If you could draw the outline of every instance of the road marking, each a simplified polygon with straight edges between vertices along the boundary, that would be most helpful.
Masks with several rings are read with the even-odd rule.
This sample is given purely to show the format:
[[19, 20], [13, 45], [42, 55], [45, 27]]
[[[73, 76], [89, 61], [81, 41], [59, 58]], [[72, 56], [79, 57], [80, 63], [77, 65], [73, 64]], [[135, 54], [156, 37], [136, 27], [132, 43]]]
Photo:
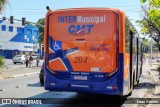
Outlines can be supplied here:
[[16, 77], [29, 75], [38, 73], [40, 72], [32, 72], [34, 73], [29, 73], [21, 74], [10, 76], [11, 77]]

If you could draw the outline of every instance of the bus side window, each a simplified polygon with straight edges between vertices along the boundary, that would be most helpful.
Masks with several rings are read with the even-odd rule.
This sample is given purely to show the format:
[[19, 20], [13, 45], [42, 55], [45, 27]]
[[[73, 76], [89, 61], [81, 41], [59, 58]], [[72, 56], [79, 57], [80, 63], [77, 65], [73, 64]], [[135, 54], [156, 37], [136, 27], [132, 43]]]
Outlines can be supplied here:
[[125, 51], [126, 53], [130, 53], [130, 38], [131, 36], [130, 35], [129, 24], [126, 18], [125, 27]]

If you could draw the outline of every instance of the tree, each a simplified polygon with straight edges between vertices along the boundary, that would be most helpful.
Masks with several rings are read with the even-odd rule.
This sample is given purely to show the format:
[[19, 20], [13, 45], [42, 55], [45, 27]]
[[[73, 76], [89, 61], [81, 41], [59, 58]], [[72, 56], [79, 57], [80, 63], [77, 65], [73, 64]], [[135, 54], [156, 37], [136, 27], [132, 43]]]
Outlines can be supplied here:
[[0, 56], [0, 68], [4, 66], [5, 62], [4, 57], [2, 56]]
[[150, 42], [148, 40], [148, 38], [147, 40], [144, 36], [142, 39], [143, 47], [142, 46], [144, 53], [149, 53], [150, 49]]
[[147, 5], [143, 6], [142, 7], [142, 11], [141, 16], [142, 14], [142, 20], [138, 20], [137, 23], [139, 23], [139, 24], [141, 28], [141, 32], [145, 35], [149, 35], [149, 37], [150, 37], [157, 42], [157, 45], [160, 52], [160, 43], [159, 45], [160, 39], [160, 0], [140, 0], [141, 3], [147, 3]]
[[4, 9], [6, 4], [7, 4], [7, 0], [0, 0], [0, 13], [2, 13], [3, 9]]
[[45, 21], [45, 18], [42, 18], [37, 21], [37, 25], [39, 28], [39, 43], [43, 43], [44, 39], [44, 26], [41, 25], [44, 25]]

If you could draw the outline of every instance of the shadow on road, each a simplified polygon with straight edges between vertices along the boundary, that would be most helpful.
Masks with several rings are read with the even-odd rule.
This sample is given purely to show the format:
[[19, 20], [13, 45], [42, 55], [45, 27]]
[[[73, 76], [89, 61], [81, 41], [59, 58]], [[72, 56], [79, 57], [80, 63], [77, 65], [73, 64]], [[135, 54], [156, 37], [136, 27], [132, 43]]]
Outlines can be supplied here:
[[31, 97], [32, 98], [40, 98], [44, 101], [41, 101], [45, 104], [51, 104], [57, 107], [57, 103], [58, 105], [58, 107], [82, 107], [87, 106], [85, 105], [92, 107], [90, 106], [95, 107], [107, 107], [105, 106], [112, 107], [121, 107], [124, 102], [125, 102], [126, 98], [121, 99], [123, 98], [122, 97], [116, 96], [106, 95], [94, 94], [84, 93], [68, 92], [61, 92], [54, 91], [50, 92], [47, 92], [36, 95]]
[[[33, 105], [29, 104], [29, 105], [24, 104], [18, 105], [4, 105], [1, 107], [54, 107], [84, 107], [88, 106], [86, 107], [121, 107], [124, 102], [125, 102], [126, 98], [125, 98], [121, 100], [121, 97], [117, 96], [104, 95], [96, 94], [81, 93], [71, 92], [61, 92], [55, 91], [49, 92], [51, 91], [48, 91], [31, 97], [25, 99], [33, 99], [37, 100], [38, 99], [42, 100], [42, 105], [38, 104], [39, 105]], [[40, 85], [38, 83], [34, 85], [36, 86]], [[22, 98], [23, 100], [26, 98]]]
[[160, 93], [156, 93], [158, 94], [153, 94], [156, 96], [160, 96]]
[[140, 83], [134, 88], [137, 89], [143, 89], [141, 88], [146, 89], [151, 89], [155, 87], [155, 84], [154, 83], [144, 82], [145, 83]]
[[121, 105], [125, 102], [126, 98], [122, 99], [120, 98], [122, 97], [116, 96], [106, 95], [94, 94], [82, 93], [84, 94], [80, 93], [76, 93], [78, 94], [73, 98], [69, 99], [66, 99], [65, 103], [61, 106], [59, 107], [68, 107], [68, 104], [71, 107], [76, 107], [74, 106], [78, 107], [87, 106], [85, 105], [92, 107], [90, 106], [95, 107], [107, 107], [105, 106], [112, 107], [121, 107]]
[[157, 69], [151, 69], [151, 71], [157, 71]]
[[32, 87], [44, 87], [39, 83], [36, 83], [32, 84], [27, 84], [27, 86]]

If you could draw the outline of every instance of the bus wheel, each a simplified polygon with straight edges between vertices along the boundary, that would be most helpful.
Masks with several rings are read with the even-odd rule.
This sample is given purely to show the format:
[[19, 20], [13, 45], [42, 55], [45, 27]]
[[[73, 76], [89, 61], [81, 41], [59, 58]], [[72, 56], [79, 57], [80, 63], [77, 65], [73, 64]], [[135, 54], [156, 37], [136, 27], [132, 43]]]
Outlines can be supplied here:
[[118, 98], [121, 104], [123, 104], [126, 99], [126, 96], [119, 96], [119, 98]]
[[45, 85], [44, 84], [44, 81], [41, 77], [40, 82], [41, 86]]

